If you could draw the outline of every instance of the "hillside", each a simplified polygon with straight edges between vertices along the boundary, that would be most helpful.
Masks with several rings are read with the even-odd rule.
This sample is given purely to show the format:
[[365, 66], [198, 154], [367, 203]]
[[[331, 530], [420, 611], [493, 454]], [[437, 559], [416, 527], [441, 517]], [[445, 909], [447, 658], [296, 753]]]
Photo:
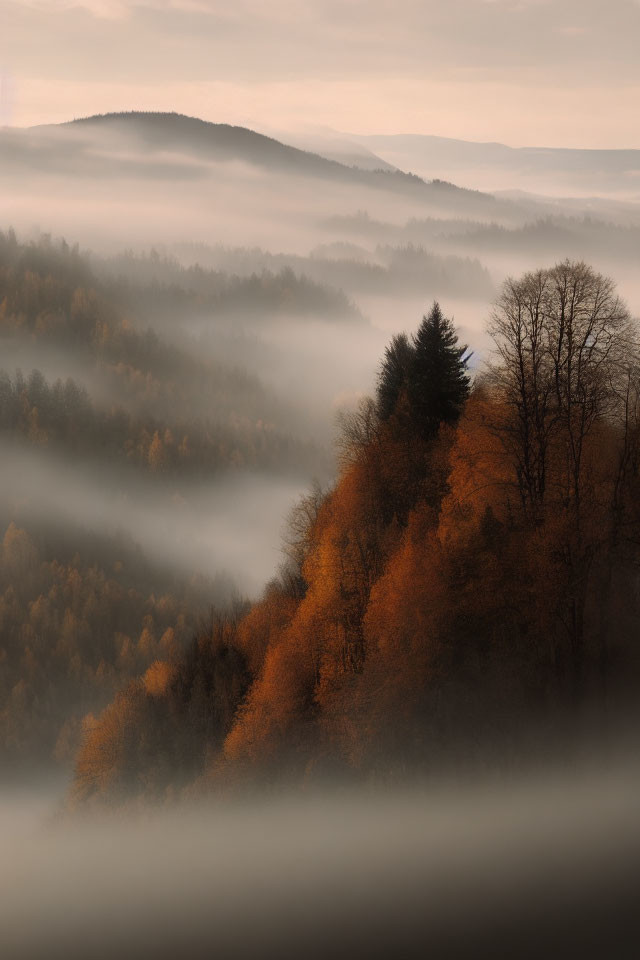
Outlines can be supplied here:
[[[124, 684], [166, 652], [185, 647], [210, 604], [223, 608], [235, 602], [244, 573], [257, 562], [268, 571], [283, 504], [314, 475], [329, 472], [328, 458], [310, 427], [310, 415], [267, 387], [259, 377], [191, 339], [186, 328], [191, 317], [207, 317], [212, 328], [233, 326], [239, 311], [254, 312], [265, 327], [281, 312], [308, 318], [353, 319], [347, 298], [286, 271], [244, 279], [217, 272], [185, 270], [158, 257], [91, 260], [77, 248], [45, 236], [25, 244], [11, 231], [0, 234], [0, 451], [3, 465], [0, 506], [0, 763], [7, 774], [68, 765], [79, 743], [83, 717], [104, 707]], [[251, 524], [251, 557], [243, 553], [241, 530]], [[261, 344], [245, 336], [243, 355]], [[267, 530], [261, 549], [255, 538], [259, 529]]]
[[[576, 755], [586, 740], [595, 752], [629, 736], [620, 719], [635, 716], [640, 670], [636, 639], [638, 604], [630, 590], [638, 557], [640, 343], [637, 329], [610, 282], [581, 263], [565, 263], [506, 283], [489, 331], [502, 359], [471, 387], [466, 369], [468, 353], [436, 303], [413, 337], [395, 336], [380, 367], [376, 398], [342, 421], [339, 481], [327, 492], [315, 489], [293, 509], [285, 541], [290, 562], [246, 615], [218, 617], [210, 629], [198, 632], [185, 656], [161, 660], [121, 692], [89, 732], [78, 758], [73, 803], [123, 801], [132, 796], [163, 797], [178, 789], [226, 790], [246, 786], [353, 779], [388, 783], [460, 769], [514, 769], [533, 760]], [[514, 303], [521, 303], [520, 337], [510, 324]], [[544, 301], [544, 329], [538, 329], [532, 303]], [[573, 338], [564, 338], [562, 323], [572, 323]], [[530, 337], [540, 353], [529, 351]]]
[[379, 190], [408, 193], [423, 199], [446, 188], [448, 192], [458, 191], [476, 204], [496, 205], [495, 199], [473, 190], [464, 190], [449, 183], [430, 183], [417, 176], [389, 166], [385, 169], [365, 169], [294, 147], [244, 127], [213, 123], [175, 113], [148, 113], [132, 111], [79, 118], [54, 127], [35, 127], [34, 131], [59, 131], [88, 132], [111, 136], [115, 147], [122, 139], [149, 152], [189, 155], [201, 161], [218, 162], [244, 162], [270, 171], [361, 185]]

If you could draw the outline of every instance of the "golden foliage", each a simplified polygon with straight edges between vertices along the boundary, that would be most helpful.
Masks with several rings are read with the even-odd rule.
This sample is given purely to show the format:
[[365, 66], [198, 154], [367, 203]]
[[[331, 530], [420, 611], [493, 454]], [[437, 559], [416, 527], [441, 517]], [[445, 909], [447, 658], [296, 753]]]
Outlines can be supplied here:
[[142, 680], [145, 690], [150, 696], [158, 698], [164, 696], [175, 674], [175, 667], [165, 661], [155, 660], [146, 671], [143, 676]]

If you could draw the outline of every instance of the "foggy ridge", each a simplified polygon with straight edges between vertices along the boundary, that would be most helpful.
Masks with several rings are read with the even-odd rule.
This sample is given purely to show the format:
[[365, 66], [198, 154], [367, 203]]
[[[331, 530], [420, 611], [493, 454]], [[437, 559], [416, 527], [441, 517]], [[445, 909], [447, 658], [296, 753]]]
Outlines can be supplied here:
[[[159, 113], [131, 111], [78, 118], [63, 124], [30, 128], [36, 131], [73, 129], [106, 130], [128, 138], [151, 151], [174, 151], [193, 154], [202, 159], [221, 161], [240, 160], [261, 167], [327, 179], [351, 182], [393, 190], [420, 191], [434, 186], [419, 177], [396, 168], [381, 159], [381, 169], [365, 169], [286, 144], [245, 127], [214, 123], [176, 113]], [[454, 184], [446, 184], [451, 189], [455, 189]]]
[[480, 142], [419, 134], [401, 134], [389, 135], [373, 134], [369, 135], [353, 135], [348, 138], [356, 145], [373, 151], [392, 164], [421, 176], [438, 177], [447, 176], [482, 189], [497, 190], [512, 187], [517, 183], [530, 189], [557, 193], [559, 189], [567, 189], [572, 195], [589, 193], [624, 194], [638, 198], [638, 176], [640, 172], [640, 149], [586, 149], [531, 146], [513, 147], [497, 142]]

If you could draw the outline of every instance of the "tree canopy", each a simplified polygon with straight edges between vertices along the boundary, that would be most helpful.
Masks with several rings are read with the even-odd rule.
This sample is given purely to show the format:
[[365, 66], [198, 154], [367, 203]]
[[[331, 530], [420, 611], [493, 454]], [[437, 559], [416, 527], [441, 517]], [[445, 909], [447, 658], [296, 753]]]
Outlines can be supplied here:
[[451, 424], [457, 421], [469, 392], [470, 379], [467, 371], [468, 347], [459, 343], [452, 321], [444, 316], [439, 304], [435, 301], [429, 313], [425, 315], [415, 335], [409, 340], [406, 334], [395, 335], [386, 350], [378, 376], [377, 391], [377, 408], [380, 419], [384, 421], [399, 411], [399, 407], [405, 402], [414, 430], [426, 439], [434, 436], [442, 423]]

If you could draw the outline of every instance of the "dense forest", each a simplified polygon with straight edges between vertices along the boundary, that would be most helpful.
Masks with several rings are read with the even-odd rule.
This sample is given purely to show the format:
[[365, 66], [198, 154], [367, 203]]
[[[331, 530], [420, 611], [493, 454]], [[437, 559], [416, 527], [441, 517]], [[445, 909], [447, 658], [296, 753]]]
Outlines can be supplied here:
[[111, 465], [118, 463], [148, 470], [175, 483], [179, 479], [214, 476], [217, 472], [240, 467], [269, 469], [298, 468], [306, 455], [311, 462], [320, 455], [310, 444], [306, 445], [278, 433], [268, 422], [243, 420], [237, 417], [225, 425], [205, 420], [160, 420], [156, 417], [136, 415], [115, 404], [104, 410], [92, 402], [87, 390], [70, 379], [49, 384], [37, 369], [26, 378], [18, 371], [12, 378], [4, 371], [0, 372], [0, 432], [35, 446], [58, 450], [66, 456], [77, 458], [98, 458]]
[[[351, 297], [378, 297], [377, 315], [437, 290], [440, 303], [465, 301], [465, 340], [494, 290], [493, 275], [467, 252], [513, 256], [516, 263], [555, 248], [627, 262], [638, 226], [556, 214], [531, 220], [523, 206], [498, 202], [500, 223], [436, 210], [394, 224], [364, 211], [321, 218], [307, 254], [276, 253], [258, 246], [173, 242], [147, 252], [87, 253], [46, 236], [25, 243], [11, 231], [0, 235], [0, 441], [5, 462], [1, 503], [0, 657], [2, 662], [0, 753], [5, 768], [76, 769], [73, 802], [170, 797], [196, 790], [332, 778], [385, 781], [463, 763], [505, 762], [558, 748], [579, 725], [616, 723], [633, 698], [639, 668], [634, 646], [638, 455], [638, 335], [611, 282], [577, 260], [506, 282], [483, 335], [493, 346], [492, 362], [474, 359], [437, 303], [413, 335], [393, 335], [381, 362], [375, 396], [340, 417], [335, 481], [326, 411], [341, 394], [342, 370], [329, 370], [330, 357], [364, 367], [379, 333]], [[262, 515], [274, 537], [287, 489], [301, 490], [315, 475], [321, 479], [291, 512], [284, 537], [285, 561], [258, 601], [249, 606], [233, 578], [256, 559], [261, 578], [278, 560], [257, 541]], [[233, 501], [229, 493], [248, 476], [257, 480]], [[210, 526], [212, 532], [191, 553], [188, 541]], [[281, 483], [275, 498], [262, 483]]]
[[[196, 256], [198, 264], [207, 263], [212, 269], [206, 272], [192, 267], [181, 275], [195, 282], [199, 276], [215, 277], [219, 271], [244, 274], [244, 284], [237, 293], [232, 287], [220, 295], [220, 302], [229, 313], [238, 308], [258, 310], [260, 317], [274, 308], [267, 283], [264, 298], [260, 297], [259, 275], [273, 274], [277, 277], [304, 276], [313, 291], [325, 291], [327, 286], [346, 291], [352, 296], [390, 294], [402, 298], [417, 294], [424, 296], [435, 286], [445, 294], [462, 297], [481, 297], [492, 292], [492, 281], [486, 268], [474, 257], [439, 253], [427, 248], [428, 232], [407, 229], [402, 231], [384, 223], [376, 223], [366, 214], [353, 217], [332, 218], [322, 224], [335, 235], [364, 235], [373, 240], [378, 233], [381, 241], [371, 251], [354, 245], [318, 244], [306, 255], [269, 252], [260, 248], [240, 248], [187, 244], [176, 245], [176, 256], [188, 263]], [[349, 314], [349, 303], [344, 294], [322, 305], [338, 317]], [[450, 221], [434, 221], [441, 231]], [[256, 295], [252, 303], [250, 280]], [[292, 295], [291, 309], [298, 305]]]
[[123, 537], [107, 540], [35, 524], [30, 532], [9, 520], [0, 543], [0, 703], [0, 756], [5, 776], [11, 772], [30, 775], [68, 766], [81, 741], [83, 728], [91, 721], [91, 712], [101, 710], [123, 685], [160, 657], [170, 657], [186, 646], [208, 602], [223, 606], [229, 602], [229, 582], [214, 584], [202, 578], [177, 578], [147, 561], [134, 544]]
[[[19, 242], [12, 231], [0, 235], [0, 330], [4, 355], [21, 348], [23, 353], [39, 358], [63, 352], [85, 373], [90, 366], [91, 384], [110, 400], [115, 396], [141, 412], [187, 417], [195, 411], [214, 411], [219, 422], [286, 420], [288, 413], [257, 377], [203, 352], [184, 335], [189, 317], [214, 317], [218, 323], [225, 314], [225, 289], [238, 308], [249, 309], [259, 296], [286, 313], [318, 315], [325, 319], [358, 316], [345, 296], [334, 290], [323, 288], [286, 270], [240, 278], [217, 272], [181, 268], [174, 262], [153, 255], [146, 257], [124, 256], [107, 261], [94, 258], [94, 263], [75, 246], [43, 236], [30, 243]], [[168, 340], [162, 336], [172, 325], [174, 336]], [[268, 307], [263, 308], [262, 316], [269, 315]]]
[[[143, 257], [93, 261], [74, 247], [46, 236], [24, 243], [11, 231], [0, 235], [0, 455], [3, 461], [0, 508], [0, 761], [5, 774], [67, 769], [93, 712], [99, 713], [121, 688], [159, 658], [178, 655], [213, 606], [224, 611], [237, 602], [238, 592], [228, 563], [175, 562], [176, 531], [213, 521], [201, 511], [218, 508], [216, 492], [249, 477], [299, 483], [328, 469], [329, 457], [304, 427], [304, 419], [252, 373], [189, 344], [183, 330], [164, 337], [162, 321], [200, 311], [215, 319], [225, 313], [224, 297], [245, 303], [270, 292], [274, 307], [333, 318], [336, 310], [350, 312], [347, 297], [287, 272], [244, 278], [185, 269], [151, 255], [145, 272]], [[153, 549], [145, 552], [136, 541], [138, 529], [123, 517], [123, 508], [148, 532]], [[158, 549], [153, 530], [168, 522], [173, 553]], [[144, 502], [156, 513], [140, 517]], [[229, 553], [221, 533], [219, 554]], [[135, 264], [131, 277], [124, 267]]]
[[633, 706], [640, 677], [635, 580], [640, 553], [640, 355], [638, 331], [612, 282], [581, 262], [565, 261], [505, 282], [487, 328], [494, 345], [493, 359], [470, 380], [469, 353], [437, 302], [412, 336], [396, 335], [380, 365], [376, 396], [341, 418], [339, 479], [328, 491], [316, 487], [292, 509], [285, 539], [286, 562], [250, 610], [218, 615], [180, 652], [161, 653], [90, 723], [76, 765], [72, 802], [170, 797], [187, 788], [211, 789], [338, 777], [392, 780], [461, 763], [512, 763], [566, 748], [585, 726], [600, 733]]

